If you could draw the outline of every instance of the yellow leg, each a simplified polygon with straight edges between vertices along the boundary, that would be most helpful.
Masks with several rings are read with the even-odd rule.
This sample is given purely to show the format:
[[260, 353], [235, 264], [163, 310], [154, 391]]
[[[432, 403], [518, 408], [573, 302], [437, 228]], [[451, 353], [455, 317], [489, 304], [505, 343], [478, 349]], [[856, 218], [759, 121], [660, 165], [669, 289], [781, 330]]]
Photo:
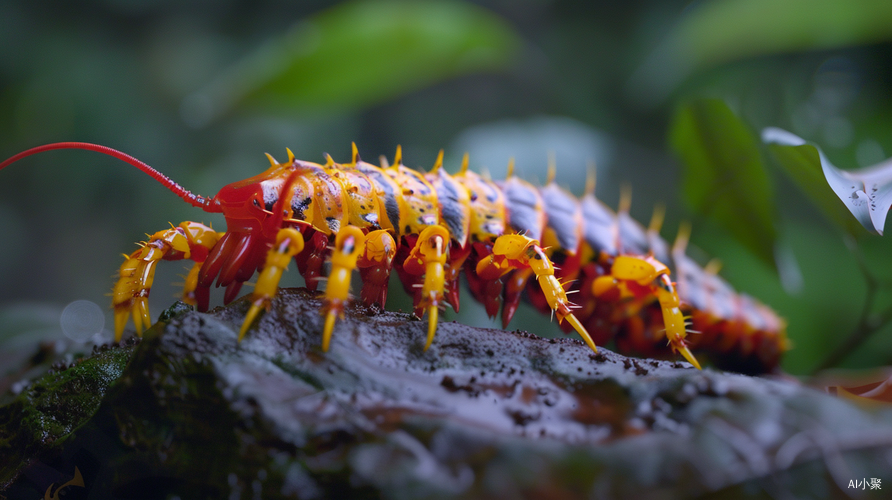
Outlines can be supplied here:
[[681, 302], [674, 285], [669, 278], [669, 270], [665, 265], [650, 256], [646, 257], [621, 256], [616, 258], [611, 270], [612, 277], [617, 280], [635, 281], [640, 285], [647, 286], [656, 297], [661, 307], [666, 336], [673, 351], [678, 352], [697, 369], [702, 369], [700, 365], [687, 346], [685, 340], [687, 333], [683, 315], [680, 309]]
[[689, 349], [685, 341], [686, 333], [686, 327], [683, 315], [678, 307], [664, 306], [661, 304], [666, 334], [673, 351], [681, 353], [684, 358], [699, 370], [702, 370], [701, 366]]
[[537, 241], [523, 235], [515, 234], [499, 236], [493, 244], [493, 263], [488, 266], [498, 265], [502, 270], [503, 274], [514, 268], [528, 268], [533, 271], [549, 305], [560, 323], [566, 319], [592, 350], [597, 352], [597, 347], [584, 327], [571, 311], [571, 304], [562, 285], [554, 275], [555, 269], [553, 264]]
[[162, 240], [154, 240], [147, 243], [139, 250], [130, 255], [119, 270], [119, 278], [114, 287], [112, 294], [113, 298], [112, 302], [115, 318], [115, 340], [120, 341], [125, 327], [132, 313], [136, 332], [140, 337], [145, 328], [151, 324], [151, 317], [148, 310], [147, 300], [154, 279], [155, 265], [170, 249]]
[[192, 306], [198, 305], [194, 294], [198, 284], [198, 276], [203, 262], [195, 262], [185, 278], [184, 289], [182, 297], [183, 302]]
[[[116, 341], [120, 340], [129, 318], [132, 313], [136, 332], [140, 334], [152, 324], [148, 306], [148, 298], [153, 282], [156, 264], [160, 260], [194, 259], [193, 255], [201, 255], [203, 259], [219, 238], [219, 233], [214, 232], [211, 228], [202, 224], [186, 221], [178, 226], [152, 234], [148, 241], [142, 244], [140, 249], [128, 256], [119, 270], [119, 277], [112, 291], [112, 302], [115, 318], [115, 335]], [[187, 291], [190, 282], [187, 277]]]
[[335, 243], [331, 258], [331, 270], [327, 282], [325, 294], [325, 303], [323, 307], [322, 314], [326, 316], [322, 342], [322, 351], [328, 351], [334, 326], [337, 318], [343, 316], [343, 311], [349, 296], [350, 283], [353, 271], [357, 266], [357, 261], [366, 246], [366, 237], [360, 228], [353, 226], [345, 226], [336, 234]]
[[416, 297], [415, 310], [426, 309], [429, 320], [427, 340], [423, 350], [427, 350], [431, 345], [437, 329], [438, 309], [445, 297], [445, 266], [448, 259], [448, 244], [450, 236], [448, 231], [444, 226], [435, 225], [426, 227], [420, 234], [413, 249], [403, 264], [403, 269], [411, 274], [418, 275], [424, 274], [421, 294]]
[[650, 284], [655, 293], [661, 306], [666, 336], [673, 351], [678, 352], [697, 369], [702, 370], [701, 366], [689, 349], [685, 341], [687, 333], [684, 317], [680, 309], [681, 302], [667, 272], [661, 272]]
[[[585, 342], [594, 352], [597, 352], [597, 348], [584, 326], [581, 323], [572, 313], [570, 307], [572, 305], [567, 298], [566, 293], [562, 285], [554, 275], [554, 269], [553, 265], [547, 257], [541, 253], [542, 261], [538, 259], [531, 261], [531, 267], [536, 275], [539, 284], [544, 294], [549, 305], [555, 313], [559, 323], [566, 319]], [[542, 250], [537, 244], [536, 248], [538, 252], [542, 252]]]
[[423, 242], [421, 250], [426, 269], [420, 306], [427, 306], [429, 322], [427, 340], [424, 348], [425, 352], [431, 345], [435, 335], [438, 323], [438, 316], [439, 306], [444, 297], [445, 281], [445, 272], [444, 267], [447, 260], [447, 252], [448, 232], [441, 226], [431, 226], [423, 231], [419, 239]]
[[304, 246], [304, 239], [300, 232], [293, 228], [283, 228], [278, 231], [275, 245], [269, 250], [263, 267], [251, 296], [252, 303], [242, 324], [239, 334], [238, 341], [242, 339], [259, 313], [267, 308], [278, 289], [278, 284], [284, 271], [293, 256], [300, 252]]

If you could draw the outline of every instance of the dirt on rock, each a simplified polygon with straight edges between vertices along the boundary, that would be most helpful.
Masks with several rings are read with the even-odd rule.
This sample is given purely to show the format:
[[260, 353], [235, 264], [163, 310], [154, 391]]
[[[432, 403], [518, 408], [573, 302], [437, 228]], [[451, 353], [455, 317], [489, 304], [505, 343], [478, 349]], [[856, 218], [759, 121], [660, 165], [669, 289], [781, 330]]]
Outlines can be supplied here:
[[[320, 351], [322, 323], [319, 297], [302, 289], [283, 290], [241, 343], [235, 340], [248, 304], [244, 299], [206, 314], [175, 308], [138, 343], [123, 347], [131, 358], [106, 388], [89, 389], [94, 406], [50, 442], [36, 440], [46, 423], [56, 418], [54, 408], [28, 409], [25, 392], [0, 410], [0, 457], [16, 446], [19, 462], [0, 459], [5, 498], [38, 498], [80, 473], [83, 485], [68, 483], [65, 498], [332, 498], [448, 498], [645, 498], [807, 496], [813, 491], [845, 493], [844, 477], [879, 477], [890, 468], [892, 422], [887, 411], [870, 412], [790, 382], [692, 368], [685, 363], [626, 358], [602, 348], [595, 355], [582, 342], [570, 339], [544, 339], [532, 334], [441, 323], [432, 348], [423, 350], [427, 324], [405, 314], [351, 308], [336, 327], [329, 352]], [[91, 370], [104, 370], [97, 353]], [[28, 425], [15, 424], [30, 410]]]

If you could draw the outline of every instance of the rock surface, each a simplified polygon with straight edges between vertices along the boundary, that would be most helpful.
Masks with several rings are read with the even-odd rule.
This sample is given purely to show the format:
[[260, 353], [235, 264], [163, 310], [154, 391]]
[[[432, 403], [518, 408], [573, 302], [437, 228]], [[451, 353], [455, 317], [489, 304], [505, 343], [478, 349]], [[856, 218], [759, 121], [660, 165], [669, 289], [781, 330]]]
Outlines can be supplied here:
[[892, 411], [881, 409], [869, 411], [788, 381], [763, 379], [708, 370], [700, 372], [683, 363], [626, 358], [602, 349], [595, 355], [580, 341], [441, 323], [432, 349], [422, 352], [426, 324], [404, 314], [351, 309], [337, 326], [329, 353], [320, 352], [321, 318], [317, 296], [300, 289], [283, 291], [240, 344], [235, 339], [248, 303], [242, 300], [208, 314], [173, 308], [169, 319], [150, 329], [141, 341], [95, 350], [93, 355], [40, 378], [0, 410], [0, 490], [6, 498], [38, 498], [62, 491], [65, 498], [497, 498], [763, 498], [823, 498], [850, 493], [849, 480], [892, 479]]

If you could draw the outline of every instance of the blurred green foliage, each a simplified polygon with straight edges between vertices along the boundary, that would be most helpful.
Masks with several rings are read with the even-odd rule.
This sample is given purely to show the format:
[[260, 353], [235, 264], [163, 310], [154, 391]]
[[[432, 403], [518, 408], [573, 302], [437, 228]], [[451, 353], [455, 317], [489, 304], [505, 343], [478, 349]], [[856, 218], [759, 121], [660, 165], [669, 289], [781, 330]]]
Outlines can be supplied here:
[[[135, 2], [131, 0], [98, 0], [86, 3], [38, 0], [0, 2], [0, 151], [4, 157], [34, 145], [61, 140], [84, 140], [113, 146], [143, 159], [195, 192], [212, 196], [221, 186], [263, 170], [266, 150], [281, 157], [288, 146], [301, 158], [321, 162], [323, 151], [345, 160], [355, 140], [364, 158], [374, 159], [402, 144], [408, 166], [431, 165], [439, 148], [446, 148], [446, 168], [455, 171], [464, 148], [470, 147], [472, 168], [505, 168], [507, 147], [478, 139], [511, 136], [525, 155], [517, 158], [517, 172], [531, 180], [544, 180], [548, 150], [558, 150], [559, 178], [580, 195], [586, 162], [561, 155], [566, 150], [594, 151], [599, 163], [598, 196], [615, 207], [621, 181], [634, 185], [633, 216], [646, 221], [655, 202], [668, 203], [667, 238], [683, 219], [693, 219], [693, 255], [703, 263], [712, 255], [724, 261], [723, 275], [737, 287], [775, 308], [787, 319], [794, 346], [784, 364], [793, 373], [809, 372], [854, 329], [863, 308], [866, 286], [856, 257], [789, 180], [768, 170], [776, 194], [778, 243], [791, 248], [803, 273], [804, 289], [796, 296], [784, 291], [771, 267], [732, 237], [742, 229], [690, 214], [679, 201], [678, 162], [666, 144], [672, 118], [689, 101], [706, 97], [723, 100], [751, 133], [776, 125], [819, 144], [835, 165], [867, 166], [892, 155], [892, 26], [888, 1], [767, 2], [763, 0], [590, 2], [500, 0], [419, 2], [314, 0], [306, 2]], [[78, 298], [103, 303], [122, 252], [130, 252], [135, 241], [174, 222], [196, 220], [222, 225], [222, 219], [195, 212], [142, 174], [111, 159], [74, 151], [48, 153], [0, 172], [0, 303], [11, 309], [23, 301], [62, 306]], [[891, 364], [892, 334], [882, 330], [842, 362], [847, 367]], [[160, 265], [151, 305], [156, 314], [170, 304], [180, 264]], [[878, 276], [891, 275], [889, 238], [869, 238], [858, 244]], [[478, 306], [465, 294], [461, 321], [487, 325]], [[514, 322], [532, 330], [531, 320], [548, 321], [526, 308]], [[769, 197], [735, 191], [733, 198], [757, 206]], [[708, 134], [725, 143], [743, 137], [737, 128], [726, 138], [718, 128]], [[404, 293], [393, 292], [391, 307], [409, 309]], [[675, 136], [677, 150], [691, 147], [691, 136]], [[495, 158], [481, 166], [474, 158]]]
[[366, 107], [447, 78], [467, 73], [507, 69], [520, 42], [510, 25], [494, 14], [465, 2], [446, 0], [416, 2], [403, 0], [391, 1], [358, 0], [340, 4], [300, 22], [284, 34], [276, 36], [208, 86], [186, 99], [200, 116], [190, 118], [203, 126], [209, 119], [246, 100], [250, 103], [264, 103], [266, 113], [325, 113]]
[[749, 57], [788, 52], [841, 47], [885, 41], [892, 35], [892, 4], [884, 0], [788, 0], [781, 2], [770, 0], [723, 0], [699, 3], [691, 14], [682, 19], [670, 39], [678, 41], [693, 56], [689, 58], [694, 64], [715, 64]]
[[776, 237], [775, 220], [777, 216], [771, 182], [762, 161], [758, 142], [751, 132], [720, 99], [687, 101], [677, 112], [670, 128], [670, 143], [684, 163], [683, 195], [694, 211], [712, 217], [716, 222], [729, 229], [733, 236], [767, 265], [774, 266]]

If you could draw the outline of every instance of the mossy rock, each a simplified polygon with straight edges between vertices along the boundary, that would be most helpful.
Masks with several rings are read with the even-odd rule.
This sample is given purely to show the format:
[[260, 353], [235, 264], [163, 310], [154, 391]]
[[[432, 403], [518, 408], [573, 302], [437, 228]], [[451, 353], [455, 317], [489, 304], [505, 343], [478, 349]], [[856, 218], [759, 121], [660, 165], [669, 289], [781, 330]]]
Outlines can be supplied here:
[[756, 378], [710, 370], [698, 371], [683, 363], [627, 358], [602, 349], [596, 355], [577, 339], [543, 339], [532, 334], [441, 323], [432, 349], [423, 352], [426, 324], [404, 314], [351, 309], [337, 326], [329, 353], [320, 351], [320, 301], [316, 295], [300, 289], [282, 291], [241, 344], [235, 338], [248, 305], [245, 299], [207, 314], [191, 312], [171, 316], [148, 331], [140, 343], [102, 350], [63, 371], [45, 375], [0, 411], [0, 489], [7, 498], [38, 498], [81, 474], [64, 488], [65, 498], [512, 498], [701, 498], [822, 497], [845, 494], [848, 479], [884, 478], [892, 446], [892, 411], [869, 411], [786, 380]]

